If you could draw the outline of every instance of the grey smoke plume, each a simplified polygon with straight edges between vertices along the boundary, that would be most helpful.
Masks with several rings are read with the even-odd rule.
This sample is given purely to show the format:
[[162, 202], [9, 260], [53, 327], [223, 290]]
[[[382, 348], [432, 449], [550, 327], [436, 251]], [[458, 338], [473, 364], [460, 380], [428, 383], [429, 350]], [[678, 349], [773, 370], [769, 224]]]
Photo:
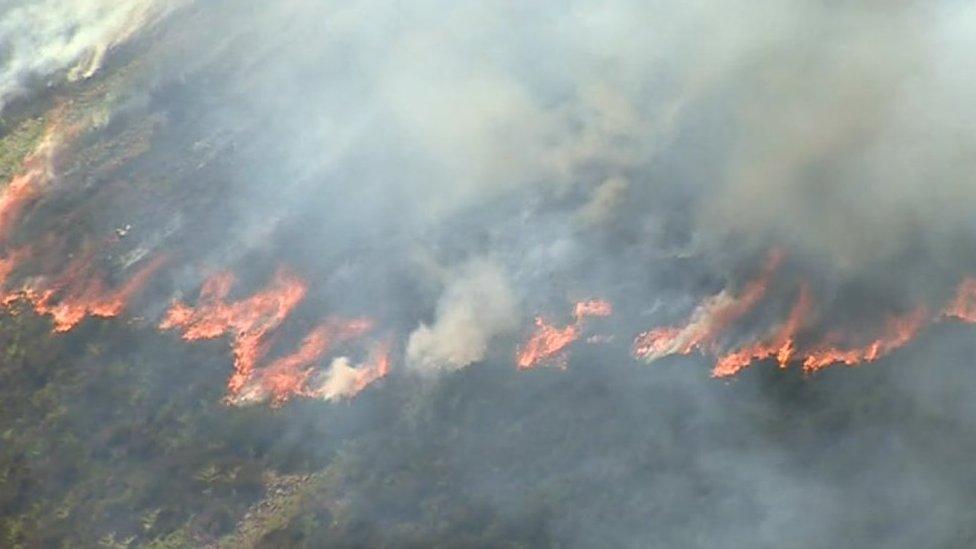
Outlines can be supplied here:
[[406, 360], [414, 367], [424, 371], [449, 370], [458, 369], [484, 359], [490, 345], [498, 335], [514, 330], [517, 326], [516, 299], [505, 274], [500, 267], [488, 260], [472, 260], [450, 277], [447, 286], [439, 299], [434, 322], [430, 325], [422, 324], [409, 335], [406, 351]]
[[52, 78], [62, 77], [70, 81], [91, 77], [101, 66], [108, 50], [120, 44], [148, 25], [156, 21], [179, 4], [179, 0], [139, 0], [123, 2], [108, 0], [47, 0], [23, 2], [18, 0], [5, 0], [0, 6], [0, 113], [11, 99], [23, 93], [34, 83], [44, 86]]
[[[0, 17], [0, 106], [57, 74], [82, 77], [123, 63], [129, 72], [106, 102], [114, 122], [95, 133], [61, 183], [67, 197], [42, 203], [30, 219], [34, 231], [77, 196], [97, 202], [90, 226], [105, 230], [134, 225], [120, 246], [173, 256], [170, 268], [135, 312], [156, 319], [174, 295], [192, 296], [209, 271], [234, 269], [246, 294], [284, 264], [308, 281], [308, 294], [275, 343], [283, 348], [325, 315], [370, 316], [394, 344], [392, 374], [343, 408], [316, 408], [311, 421], [341, 424], [356, 441], [336, 463], [344, 485], [342, 517], [361, 527], [328, 534], [333, 545], [489, 545], [500, 540], [528, 545], [713, 547], [878, 545], [906, 547], [972, 544], [972, 469], [956, 442], [970, 439], [976, 418], [960, 392], [971, 386], [969, 333], [942, 324], [899, 353], [857, 371], [838, 369], [810, 379], [760, 364], [729, 385], [708, 381], [708, 365], [696, 356], [637, 365], [629, 344], [643, 330], [687, 321], [704, 298], [727, 305], [757, 272], [768, 249], [783, 249], [786, 259], [754, 311], [716, 342], [730, 348], [782, 323], [799, 280], [810, 282], [816, 301], [807, 334], [871, 335], [885, 316], [923, 303], [936, 313], [962, 277], [976, 273], [976, 185], [972, 181], [976, 128], [976, 8], [963, 2], [685, 1], [588, 0], [527, 2], [219, 1], [181, 4], [57, 2], [15, 6]], [[599, 320], [614, 342], [573, 345], [566, 371], [516, 372], [511, 356], [538, 313], [565, 327], [575, 302], [593, 297], [613, 302], [614, 316]], [[361, 352], [344, 348], [323, 359], [315, 378], [328, 400], [353, 395]], [[116, 166], [89, 142], [145, 145]], [[308, 423], [280, 435], [296, 447]], [[111, 57], [124, 40], [137, 63]], [[386, 422], [356, 433], [372, 412]], [[509, 528], [477, 529], [485, 515]]]

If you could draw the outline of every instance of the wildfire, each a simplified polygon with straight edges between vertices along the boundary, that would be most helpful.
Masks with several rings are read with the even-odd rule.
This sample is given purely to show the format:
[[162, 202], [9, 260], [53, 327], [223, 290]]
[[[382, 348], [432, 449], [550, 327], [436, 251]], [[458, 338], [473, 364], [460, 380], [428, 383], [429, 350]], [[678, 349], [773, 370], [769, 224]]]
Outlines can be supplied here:
[[287, 355], [274, 360], [267, 366], [254, 371], [247, 384], [240, 392], [240, 401], [264, 400], [269, 397], [274, 404], [281, 404], [294, 395], [306, 395], [310, 393], [308, 386], [316, 365], [335, 345], [363, 335], [373, 328], [372, 322], [366, 319], [357, 319], [349, 320], [333, 318], [312, 330], [304, 339], [298, 349]]
[[518, 369], [522, 370], [534, 368], [544, 361], [557, 355], [580, 337], [586, 318], [594, 316], [601, 317], [609, 316], [612, 312], [612, 305], [608, 302], [600, 300], [591, 300], [577, 303], [574, 307], [574, 322], [563, 328], [558, 328], [550, 324], [541, 317], [535, 319], [536, 331], [517, 354], [516, 361]]
[[[6, 256], [0, 259], [0, 288], [4, 287], [8, 278], [16, 267], [29, 255], [29, 250], [25, 248], [21, 248], [6, 252]], [[0, 300], [0, 304], [8, 305], [15, 297], [5, 295]]]
[[604, 317], [612, 315], [612, 306], [609, 302], [601, 300], [590, 300], [576, 303], [574, 307], [574, 318], [579, 321], [586, 317]]
[[88, 316], [107, 318], [114, 317], [120, 314], [132, 297], [146, 285], [149, 279], [166, 261], [165, 257], [161, 256], [149, 261], [122, 285], [114, 289], [107, 288], [103, 278], [93, 268], [89, 257], [70, 263], [66, 270], [50, 284], [36, 283], [23, 289], [17, 294], [9, 294], [4, 302], [8, 304], [19, 296], [31, 305], [38, 314], [52, 316], [55, 332], [67, 332]]
[[942, 314], [947, 317], [955, 318], [968, 323], [976, 323], [976, 278], [965, 278], [959, 285], [955, 297], [945, 309]]
[[[288, 270], [280, 269], [266, 287], [251, 296], [236, 300], [229, 299], [236, 280], [232, 273], [220, 273], [204, 281], [194, 306], [178, 301], [171, 305], [159, 325], [162, 330], [178, 330], [183, 339], [191, 341], [227, 336], [231, 339], [235, 369], [228, 381], [228, 403], [270, 400], [275, 406], [296, 395], [336, 399], [351, 397], [389, 371], [389, 344], [376, 345], [362, 364], [353, 367], [348, 358], [335, 359], [324, 375], [316, 367], [336, 346], [364, 335], [374, 327], [370, 320], [330, 318], [311, 330], [294, 351], [266, 361], [275, 334], [306, 294], [306, 284]], [[71, 259], [51, 272], [24, 277], [24, 282], [9, 287], [11, 275], [30, 258], [45, 264], [46, 257], [34, 254], [35, 250], [57, 250], [67, 241], [50, 232], [51, 241], [45, 246], [10, 247], [12, 233], [32, 203], [43, 196], [55, 172], [53, 165], [55, 154], [62, 143], [75, 137], [82, 129], [80, 124], [64, 125], [65, 109], [58, 107], [49, 113], [50, 123], [38, 146], [24, 158], [19, 171], [0, 192], [0, 266], [0, 306], [10, 306], [17, 302], [26, 303], [39, 314], [51, 317], [55, 333], [68, 332], [87, 317], [113, 317], [118, 315], [167, 260], [163, 255], [144, 262], [134, 273], [118, 285], [109, 284], [97, 259], [105, 244], [116, 245], [120, 238], [85, 244], [82, 253], [68, 254]]]
[[42, 175], [38, 168], [29, 168], [26, 172], [13, 177], [0, 195], [0, 242], [6, 243], [9, 239], [10, 234], [19, 219], [26, 204], [40, 195], [38, 181]]
[[[22, 286], [11, 289], [6, 288], [8, 276], [33, 253], [30, 246], [5, 250], [0, 262], [0, 305], [9, 306], [18, 301], [27, 302], [38, 314], [51, 316], [56, 332], [68, 332], [88, 316], [111, 317], [119, 315], [133, 296], [145, 286], [149, 279], [166, 261], [162, 256], [148, 262], [118, 288], [110, 288], [95, 262], [96, 249], [91, 248], [71, 261], [56, 274], [44, 276], [35, 276]], [[59, 107], [50, 112], [51, 122], [39, 144], [22, 162], [21, 171], [10, 180], [0, 193], [0, 244], [7, 245], [13, 232], [28, 205], [42, 195], [45, 186], [53, 176], [53, 160], [57, 147], [66, 140], [72, 139], [80, 130], [80, 126], [65, 127], [63, 123], [64, 110]]]
[[[835, 330], [819, 341], [798, 342], [797, 333], [809, 324], [813, 304], [808, 284], [800, 283], [796, 300], [786, 320], [766, 337], [724, 354], [720, 354], [718, 336], [734, 321], [750, 310], [762, 297], [778, 262], [772, 255], [759, 277], [748, 284], [740, 296], [732, 297], [725, 291], [708, 299], [696, 308], [688, 324], [682, 327], [664, 327], [645, 332], [636, 337], [634, 355], [649, 361], [671, 354], [687, 354], [695, 350], [708, 351], [719, 355], [712, 372], [712, 377], [730, 377], [754, 363], [773, 357], [782, 369], [795, 362], [801, 364], [804, 371], [810, 373], [838, 364], [852, 366], [875, 361], [910, 342], [919, 332], [935, 320], [926, 306], [919, 306], [906, 313], [889, 316], [879, 331], [879, 335], [864, 345], [845, 342], [845, 335]], [[953, 318], [976, 324], [976, 278], [967, 278], [960, 283], [953, 300], [942, 310], [942, 318]]]
[[[48, 128], [39, 145], [25, 157], [20, 166], [20, 172], [11, 178], [0, 192], [0, 245], [8, 245], [11, 233], [19, 221], [27, 204], [41, 195], [41, 188], [50, 179], [52, 170], [51, 163], [54, 148], [57, 123], [52, 123]], [[29, 248], [6, 249], [4, 256], [0, 261], [0, 288], [2, 288], [11, 272], [29, 255]], [[11, 298], [4, 296], [4, 303], [9, 302]], [[60, 120], [60, 116], [54, 116], [55, 120]]]
[[834, 364], [842, 364], [850, 366], [874, 361], [911, 341], [922, 328], [929, 323], [930, 319], [929, 313], [925, 307], [919, 307], [906, 314], [898, 316], [892, 316], [887, 319], [883, 333], [878, 339], [863, 347], [843, 348], [831, 345], [825, 345], [817, 347], [806, 353], [803, 359], [803, 369], [808, 372], [814, 372]]
[[6, 244], [9, 240], [11, 232], [20, 218], [26, 206], [41, 196], [44, 185], [53, 177], [53, 157], [58, 146], [63, 140], [72, 138], [80, 129], [76, 127], [72, 128], [63, 128], [63, 108], [54, 108], [50, 114], [51, 121], [48, 125], [37, 147], [26, 156], [20, 165], [20, 172], [11, 179], [0, 193], [0, 244]]
[[517, 365], [519, 369], [529, 369], [534, 367], [544, 360], [555, 355], [564, 349], [578, 338], [580, 334], [580, 328], [577, 322], [562, 328], [558, 328], [549, 324], [542, 317], [537, 317], [535, 321], [536, 331], [520, 351], [517, 356]]
[[356, 366], [352, 366], [348, 357], [339, 357], [333, 360], [329, 369], [323, 376], [321, 383], [315, 389], [311, 389], [304, 393], [306, 396], [322, 398], [326, 400], [336, 400], [352, 398], [372, 383], [388, 374], [390, 366], [389, 350], [387, 344], [380, 344], [373, 351], [367, 361]]
[[709, 298], [696, 308], [687, 324], [682, 327], [669, 327], [655, 329], [639, 334], [635, 341], [633, 351], [635, 356], [648, 362], [673, 354], [688, 354], [695, 350], [713, 346], [717, 339], [730, 325], [753, 309], [764, 296], [774, 274], [782, 262], [784, 255], [780, 250], [774, 250], [769, 254], [759, 276], [747, 284], [740, 295], [734, 297], [724, 290], [718, 294]]
[[746, 347], [734, 352], [727, 354], [719, 359], [712, 372], [712, 377], [725, 377], [734, 375], [748, 366], [754, 361], [760, 361], [774, 356], [781, 368], [786, 368], [793, 358], [796, 352], [795, 341], [796, 333], [803, 325], [809, 315], [812, 305], [809, 286], [801, 283], [798, 293], [797, 299], [790, 312], [787, 320], [770, 339]]
[[[309, 331], [295, 348], [280, 354], [274, 347], [282, 327], [307, 294], [307, 283], [285, 268], [279, 269], [265, 287], [245, 297], [231, 298], [237, 280], [231, 272], [218, 273], [203, 282], [194, 304], [173, 301], [159, 324], [160, 329], [177, 331], [184, 340], [191, 341], [227, 337], [230, 341], [235, 367], [227, 382], [227, 402], [234, 404], [263, 401], [279, 405], [296, 396], [338, 400], [352, 397], [390, 371], [390, 342], [361, 342], [350, 350], [350, 342], [365, 338], [375, 327], [370, 319], [329, 317]], [[935, 320], [924, 306], [886, 319], [870, 339], [831, 331], [821, 340], [812, 340], [814, 304], [810, 287], [801, 281], [796, 288], [795, 300], [783, 323], [765, 331], [755, 341], [727, 349], [730, 328], [745, 317], [765, 299], [785, 256], [776, 248], [768, 254], [757, 276], [736, 291], [724, 290], [701, 301], [683, 325], [653, 328], [636, 336], [633, 348], [634, 357], [650, 362], [667, 355], [706, 352], [718, 357], [710, 375], [717, 378], [732, 377], [755, 362], [774, 360], [782, 369], [797, 363], [809, 374], [835, 364], [851, 366], [876, 360], [909, 343], [918, 332]], [[52, 110], [48, 130], [36, 148], [24, 158], [20, 170], [0, 192], [0, 306], [23, 302], [39, 314], [51, 317], [54, 332], [68, 332], [88, 317], [116, 317], [166, 262], [164, 255], [144, 261], [127, 279], [114, 283], [97, 259], [106, 242], [87, 246], [63, 265], [51, 270], [49, 258], [35, 251], [61, 249], [66, 240], [51, 233], [50, 246], [13, 246], [12, 241], [19, 222], [48, 190], [55, 174], [54, 160], [60, 145], [80, 131], [80, 126], [65, 126], [62, 108]], [[565, 365], [567, 348], [583, 336], [588, 318], [611, 316], [614, 307], [605, 300], [588, 300], [573, 304], [571, 323], [561, 326], [536, 316], [532, 335], [515, 353], [518, 370], [532, 369], [550, 361]], [[965, 278], [939, 316], [976, 324], [976, 278]], [[41, 274], [23, 277], [24, 267], [36, 264], [46, 265]], [[606, 335], [591, 335], [584, 340], [593, 343], [609, 341]]]
[[330, 399], [353, 396], [373, 381], [385, 375], [389, 367], [388, 351], [375, 351], [369, 361], [357, 367], [334, 361], [323, 381], [317, 381], [317, 365], [335, 346], [362, 336], [374, 327], [369, 319], [328, 319], [310, 331], [294, 351], [262, 365], [269, 349], [272, 337], [306, 295], [307, 287], [303, 281], [287, 270], [279, 269], [265, 288], [250, 296], [236, 301], [227, 300], [236, 278], [230, 273], [220, 273], [207, 280], [201, 288], [196, 307], [179, 302], [173, 304], [160, 324], [161, 330], [178, 329], [184, 339], [190, 341], [230, 336], [234, 358], [234, 372], [228, 381], [227, 403], [238, 404], [268, 400], [277, 406], [296, 395]]
[[160, 329], [180, 329], [183, 339], [190, 341], [216, 338], [228, 334], [232, 339], [235, 371], [227, 384], [231, 399], [238, 394], [249, 380], [258, 362], [266, 353], [270, 334], [281, 325], [291, 312], [305, 296], [306, 288], [304, 282], [286, 270], [280, 269], [274, 276], [266, 288], [248, 298], [233, 302], [227, 302], [227, 297], [235, 281], [232, 273], [221, 273], [207, 280], [201, 289], [196, 308], [180, 302], [174, 303], [160, 324]]

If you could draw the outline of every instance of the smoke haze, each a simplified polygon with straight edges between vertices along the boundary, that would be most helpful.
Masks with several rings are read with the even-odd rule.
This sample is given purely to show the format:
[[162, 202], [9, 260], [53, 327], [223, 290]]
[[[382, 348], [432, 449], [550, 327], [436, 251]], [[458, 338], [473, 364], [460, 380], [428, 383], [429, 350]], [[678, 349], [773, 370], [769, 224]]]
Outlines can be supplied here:
[[[187, 536], [186, 546], [425, 546], [717, 547], [962, 546], [974, 543], [971, 454], [976, 412], [969, 403], [976, 295], [976, 187], [971, 180], [976, 156], [976, 8], [963, 2], [697, 1], [456, 2], [148, 0], [136, 2], [0, 0], [0, 130], [6, 185], [0, 204], [0, 270], [6, 319], [44, 317], [59, 334], [30, 333], [88, 353], [104, 345], [142, 371], [142, 393], [210, 415], [193, 439], [265, 472], [253, 491], [227, 488], [226, 521], [141, 498], [139, 513], [160, 509], [168, 530], [127, 515], [90, 517], [74, 542], [84, 545], [111, 534], [136, 546]], [[32, 491], [9, 484], [0, 515], [26, 518]], [[263, 498], [287, 493], [292, 514], [259, 527]], [[150, 457], [95, 454], [94, 461], [150, 468]], [[90, 391], [79, 397], [92, 415], [119, 397]], [[0, 362], [0, 370], [32, 372], [53, 358]], [[148, 405], [132, 415], [142, 433], [162, 417]], [[305, 491], [278, 488], [279, 475], [305, 475]], [[169, 467], [197, 451], [155, 450]], [[52, 495], [79, 485], [68, 475], [47, 489]], [[99, 485], [88, 495], [107, 498], [120, 488]], [[27, 433], [19, 417], [0, 426]]]

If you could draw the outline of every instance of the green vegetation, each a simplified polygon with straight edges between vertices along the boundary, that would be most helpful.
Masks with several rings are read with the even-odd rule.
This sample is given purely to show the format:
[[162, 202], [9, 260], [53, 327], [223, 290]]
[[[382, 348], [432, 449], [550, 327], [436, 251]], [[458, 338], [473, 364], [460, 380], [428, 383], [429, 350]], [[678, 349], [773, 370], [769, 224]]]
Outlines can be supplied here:
[[[187, 343], [151, 325], [155, 307], [173, 294], [170, 280], [134, 317], [86, 321], [67, 334], [52, 333], [51, 323], [20, 305], [0, 310], [0, 547], [147, 547], [158, 548], [663, 546], [664, 548], [738, 545], [724, 527], [754, 535], [802, 530], [807, 545], [777, 539], [776, 547], [835, 545], [976, 546], [976, 431], [966, 419], [976, 350], [971, 330], [926, 335], [899, 354], [860, 369], [831, 369], [812, 379], [769, 365], [753, 367], [731, 383], [708, 380], [707, 367], [693, 358], [664, 359], [650, 367], [634, 365], [623, 341], [588, 352], [582, 344], [566, 370], [515, 371], [507, 355], [432, 380], [412, 378], [400, 367], [353, 400], [342, 404], [298, 399], [282, 407], [230, 407], [222, 403], [232, 359], [226, 340]], [[81, 121], [85, 128], [59, 161], [65, 183], [34, 212], [13, 239], [58, 245], [30, 260], [58, 266], [74, 248], [69, 245], [103, 239], [131, 223], [134, 231], [105, 252], [105, 264], [129, 265], [145, 255], [187, 252], [169, 244], [167, 227], [192, 222], [193, 251], [221, 250], [240, 170], [225, 154], [237, 140], [197, 126], [194, 112], [112, 108], [123, 103], [129, 64], [65, 90], [68, 125]], [[5, 180], [41, 138], [46, 122], [39, 114], [58, 98], [48, 97], [0, 123], [0, 174]], [[807, 508], [834, 532], [810, 532]], [[180, 111], [179, 88], [167, 96]], [[63, 242], [37, 235], [69, 235]]]
[[4, 186], [19, 168], [23, 160], [37, 145], [44, 134], [45, 122], [43, 117], [30, 117], [21, 121], [15, 126], [11, 128], [0, 128], [0, 168], [0, 181]]
[[[265, 406], [233, 409], [220, 403], [230, 365], [224, 343], [188, 345], [149, 328], [93, 319], [66, 335], [51, 335], [49, 321], [28, 311], [16, 309], [0, 317], [0, 348], [4, 349], [0, 379], [0, 521], [0, 545], [8, 547], [69, 547], [98, 545], [105, 547], [278, 547], [368, 543], [387, 545], [395, 540], [430, 541], [440, 536], [472, 540], [485, 535], [499, 543], [514, 536], [488, 507], [466, 501], [461, 492], [451, 495], [435, 480], [447, 473], [444, 462], [418, 441], [423, 432], [409, 430], [418, 417], [393, 418], [398, 402], [374, 420], [362, 424], [352, 440], [342, 418], [353, 406], [299, 401], [276, 411]], [[377, 504], [389, 515], [387, 529], [366, 529]], [[407, 461], [391, 460], [387, 451], [402, 452]]]
[[[79, 333], [61, 337], [50, 335], [48, 322], [27, 312], [0, 318], [0, 342], [5, 350], [0, 376], [4, 404], [0, 426], [4, 442], [0, 454], [0, 531], [4, 546], [58, 546], [74, 539], [74, 545], [97, 539], [109, 545], [152, 539], [176, 529], [190, 520], [196, 532], [218, 534], [232, 526], [234, 514], [262, 493], [262, 461], [252, 462], [245, 453], [256, 452], [253, 446], [226, 454], [227, 441], [214, 440], [205, 430], [214, 427], [225, 432], [233, 425], [240, 429], [249, 411], [226, 410], [218, 405], [222, 390], [221, 367], [210, 370], [184, 369], [180, 365], [199, 361], [166, 353], [132, 354], [118, 346], [134, 338], [153, 348], [165, 347], [164, 341], [128, 328], [115, 332], [114, 344], [88, 344], [87, 336], [100, 341], [108, 325], [89, 325]], [[169, 368], [148, 359], [157, 354], [161, 360], [173, 360]]]

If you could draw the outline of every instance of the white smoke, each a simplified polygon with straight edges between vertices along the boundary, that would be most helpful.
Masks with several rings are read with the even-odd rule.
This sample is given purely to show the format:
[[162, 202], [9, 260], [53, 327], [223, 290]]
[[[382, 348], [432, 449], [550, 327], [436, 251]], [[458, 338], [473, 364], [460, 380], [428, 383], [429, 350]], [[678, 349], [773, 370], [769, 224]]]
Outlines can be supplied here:
[[589, 200], [580, 210], [579, 217], [584, 224], [591, 226], [598, 226], [608, 222], [625, 200], [629, 185], [628, 180], [622, 177], [616, 176], [607, 179], [594, 189]]
[[125, 41], [142, 28], [165, 14], [176, 6], [176, 0], [34, 0], [16, 3], [8, 1], [0, 4], [0, 113], [11, 99], [24, 92], [33, 80], [50, 78], [65, 70], [67, 80], [88, 79], [100, 69], [106, 54], [111, 48]]
[[494, 263], [483, 259], [470, 262], [458, 271], [448, 285], [438, 303], [435, 321], [432, 325], [422, 324], [410, 335], [407, 348], [407, 359], [411, 366], [422, 371], [453, 370], [461, 368], [484, 358], [490, 341], [496, 336], [515, 328], [517, 320], [516, 301], [508, 280], [501, 268]]

